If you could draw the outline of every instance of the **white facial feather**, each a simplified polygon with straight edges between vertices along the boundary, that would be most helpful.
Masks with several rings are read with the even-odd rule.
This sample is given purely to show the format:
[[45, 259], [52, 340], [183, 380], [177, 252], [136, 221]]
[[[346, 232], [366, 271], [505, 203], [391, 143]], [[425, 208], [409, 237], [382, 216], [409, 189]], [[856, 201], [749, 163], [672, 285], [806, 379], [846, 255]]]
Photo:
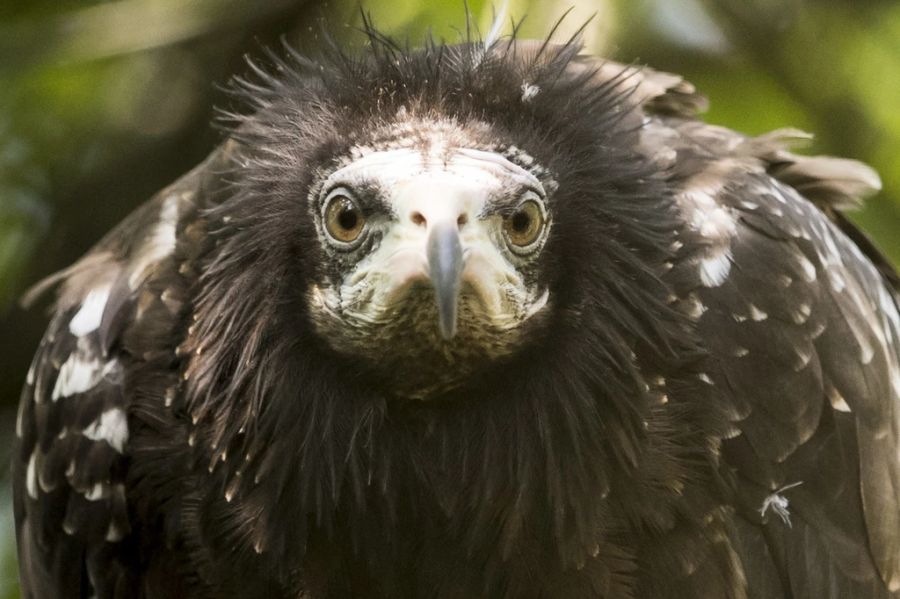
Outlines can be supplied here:
[[460, 222], [460, 239], [465, 260], [461, 283], [473, 291], [484, 313], [497, 329], [513, 328], [541, 310], [548, 301], [547, 289], [528, 289], [505, 245], [501, 234], [502, 218], [485, 214], [491, 199], [518, 190], [531, 189], [541, 195], [545, 193], [541, 182], [531, 173], [497, 153], [471, 148], [448, 148], [437, 138], [426, 151], [410, 148], [375, 151], [358, 151], [359, 158], [330, 175], [324, 184], [324, 190], [343, 185], [349, 188], [375, 184], [384, 192], [393, 214], [389, 221], [373, 225], [381, 228], [382, 239], [378, 248], [361, 260], [339, 289], [315, 287], [312, 301], [328, 313], [363, 322], [376, 323], [392, 319], [399, 295], [407, 291], [414, 280], [428, 280], [425, 242], [430, 226], [438, 222]]

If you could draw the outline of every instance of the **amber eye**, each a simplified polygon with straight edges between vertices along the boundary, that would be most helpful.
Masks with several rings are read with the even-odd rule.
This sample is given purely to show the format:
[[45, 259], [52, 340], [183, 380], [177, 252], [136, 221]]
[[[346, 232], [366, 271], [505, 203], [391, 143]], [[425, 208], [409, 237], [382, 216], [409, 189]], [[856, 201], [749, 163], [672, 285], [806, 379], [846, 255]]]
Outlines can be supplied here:
[[365, 219], [359, 207], [346, 195], [335, 193], [327, 201], [324, 211], [324, 223], [327, 233], [335, 240], [342, 243], [351, 243], [358, 239], [365, 225]]
[[545, 223], [544, 213], [538, 203], [534, 200], [527, 200], [518, 207], [515, 212], [505, 218], [504, 223], [504, 230], [510, 243], [519, 248], [525, 248], [538, 240], [543, 230]]

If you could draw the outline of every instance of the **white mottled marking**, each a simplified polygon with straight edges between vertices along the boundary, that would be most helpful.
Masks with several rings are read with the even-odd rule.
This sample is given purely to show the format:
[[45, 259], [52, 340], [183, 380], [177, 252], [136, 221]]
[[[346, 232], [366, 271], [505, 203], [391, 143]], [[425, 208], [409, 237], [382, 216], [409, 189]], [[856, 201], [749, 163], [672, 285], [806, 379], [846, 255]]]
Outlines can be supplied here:
[[16, 436], [21, 439], [24, 433], [24, 416], [25, 402], [20, 402], [17, 411], [15, 430]]
[[128, 281], [131, 288], [136, 289], [144, 280], [147, 270], [153, 265], [172, 253], [176, 246], [176, 229], [178, 218], [178, 196], [172, 194], [163, 201], [158, 222], [150, 236], [138, 252], [137, 259], [131, 267], [131, 274]]
[[725, 251], [708, 258], [702, 259], [699, 264], [699, 271], [702, 284], [707, 287], [716, 287], [722, 284], [727, 278], [731, 269], [731, 257], [729, 252]]
[[836, 293], [840, 293], [847, 287], [847, 283], [842, 276], [837, 273], [833, 271], [829, 274], [828, 278], [831, 285], [831, 289]]
[[83, 301], [79, 310], [72, 319], [69, 324], [69, 329], [72, 334], [79, 337], [97, 330], [100, 326], [103, 314], [110, 292], [110, 286], [104, 286], [90, 291]]
[[798, 260], [801, 268], [803, 272], [805, 281], [808, 282], [814, 282], [817, 276], [815, 267], [811, 261], [804, 256], [800, 255]]
[[768, 314], [757, 307], [752, 303], [748, 305], [750, 316], [752, 320], [758, 322], [766, 320], [768, 318]]
[[[775, 198], [775, 200], [782, 204], [787, 204], [787, 200], [784, 195], [784, 192], [787, 191], [784, 186], [778, 185], [776, 181], [776, 187], [778, 187], [781, 193], [776, 193], [771, 196]], [[770, 189], [767, 185], [762, 187], [757, 187], [758, 193], [766, 194]], [[791, 194], [792, 196], [792, 200], [796, 201], [795, 194]], [[793, 188], [790, 189], [793, 191]]]
[[796, 310], [792, 312], [792, 318], [795, 323], [799, 325], [805, 323], [809, 318], [811, 314], [811, 306], [805, 303], [801, 303]]
[[176, 314], [183, 303], [176, 297], [176, 295], [171, 288], [166, 288], [160, 295], [160, 299], [172, 314]]
[[686, 190], [680, 197], [680, 203], [686, 209], [688, 222], [692, 229], [696, 231], [709, 240], [716, 241], [728, 241], [736, 232], [736, 222], [730, 211], [719, 205], [714, 196], [719, 192], [718, 184], [704, 188], [694, 188]]
[[54, 388], [51, 397], [54, 402], [61, 397], [65, 397], [84, 392], [92, 388], [117, 367], [118, 363], [115, 359], [104, 363], [97, 358], [91, 359], [84, 358], [79, 351], [72, 354], [60, 368]]
[[866, 365], [870, 364], [875, 354], [875, 350], [871, 344], [864, 338], [860, 337], [858, 340], [860, 343], [860, 359], [862, 364]]
[[697, 320], [707, 311], [707, 307], [701, 301], [697, 294], [691, 293], [686, 300], [687, 304], [687, 313], [690, 318]]
[[804, 234], [802, 230], [792, 224], [788, 223], [783, 227], [786, 232], [791, 236], [795, 238], [803, 238]]
[[802, 349], [800, 348], [796, 348], [796, 352], [798, 360], [794, 367], [794, 372], [799, 372], [805, 368], [809, 363], [812, 357], [813, 353], [811, 348]]
[[819, 338], [826, 329], [826, 324], [823, 322], [819, 322], [809, 334], [810, 340], [815, 340]]
[[723, 439], [731, 439], [736, 438], [742, 434], [742, 431], [739, 427], [731, 426], [723, 435]]
[[113, 408], [104, 412], [81, 432], [87, 438], [96, 441], [102, 440], [105, 441], [118, 452], [122, 453], [129, 436], [129, 432], [126, 413], [121, 408]]
[[851, 412], [851, 408], [847, 403], [844, 397], [833, 387], [829, 387], [827, 394], [828, 399], [833, 409], [838, 411], [847, 413]]
[[89, 501], [96, 501], [105, 498], [108, 494], [108, 488], [101, 482], [97, 482], [84, 493], [85, 498]]
[[707, 384], [712, 385], [714, 384], [711, 378], [705, 373], [700, 373], [699, 375], [698, 373], [698, 378], [702, 381]]
[[27, 494], [33, 499], [37, 499], [38, 495], [38, 485], [36, 468], [37, 454], [38, 450], [36, 447], [30, 457], [27, 465], [26, 476], [26, 486]]

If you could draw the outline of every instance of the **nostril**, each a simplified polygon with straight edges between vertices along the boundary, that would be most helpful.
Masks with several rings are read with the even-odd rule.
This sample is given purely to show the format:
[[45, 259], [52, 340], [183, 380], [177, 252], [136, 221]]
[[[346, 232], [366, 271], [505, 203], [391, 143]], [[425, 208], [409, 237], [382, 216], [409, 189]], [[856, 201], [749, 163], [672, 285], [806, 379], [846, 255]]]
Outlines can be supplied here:
[[427, 222], [425, 218], [420, 212], [416, 211], [411, 214], [410, 218], [413, 223], [418, 226], [425, 226]]
[[468, 217], [466, 214], [462, 214], [458, 217], [457, 222], [457, 224], [459, 228], [461, 228], [468, 223]]

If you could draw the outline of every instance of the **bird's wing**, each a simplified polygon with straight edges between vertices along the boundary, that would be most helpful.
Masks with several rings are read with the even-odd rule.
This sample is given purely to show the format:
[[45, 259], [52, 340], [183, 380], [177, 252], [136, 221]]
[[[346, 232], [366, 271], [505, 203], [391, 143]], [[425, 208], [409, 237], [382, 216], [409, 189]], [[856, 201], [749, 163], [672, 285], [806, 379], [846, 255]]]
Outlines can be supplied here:
[[675, 199], [685, 222], [673, 270], [668, 275], [684, 310], [695, 319], [698, 332], [710, 352], [708, 377], [735, 424], [730, 438], [723, 441], [722, 455], [736, 478], [738, 517], [734, 519], [735, 548], [742, 557], [752, 597], [891, 597], [900, 587], [900, 316], [889, 265], [837, 211], [878, 186], [877, 176], [868, 168], [852, 161], [795, 156], [783, 147], [793, 131], [752, 139], [702, 123], [659, 117], [647, 125], [646, 148], [663, 148], [679, 190]]
[[135, 549], [129, 534], [135, 523], [128, 520], [132, 512], [129, 500], [130, 428], [137, 402], [162, 404], [170, 398], [143, 397], [151, 387], [145, 380], [170, 372], [176, 378], [173, 328], [185, 299], [176, 282], [188, 277], [182, 239], [191, 237], [183, 216], [196, 209], [194, 202], [205, 163], [136, 211], [79, 262], [37, 287], [61, 286], [51, 323], [29, 369], [17, 416], [17, 442], [13, 462], [16, 527], [22, 589], [24, 598], [130, 597], [135, 568], [127, 563]]

